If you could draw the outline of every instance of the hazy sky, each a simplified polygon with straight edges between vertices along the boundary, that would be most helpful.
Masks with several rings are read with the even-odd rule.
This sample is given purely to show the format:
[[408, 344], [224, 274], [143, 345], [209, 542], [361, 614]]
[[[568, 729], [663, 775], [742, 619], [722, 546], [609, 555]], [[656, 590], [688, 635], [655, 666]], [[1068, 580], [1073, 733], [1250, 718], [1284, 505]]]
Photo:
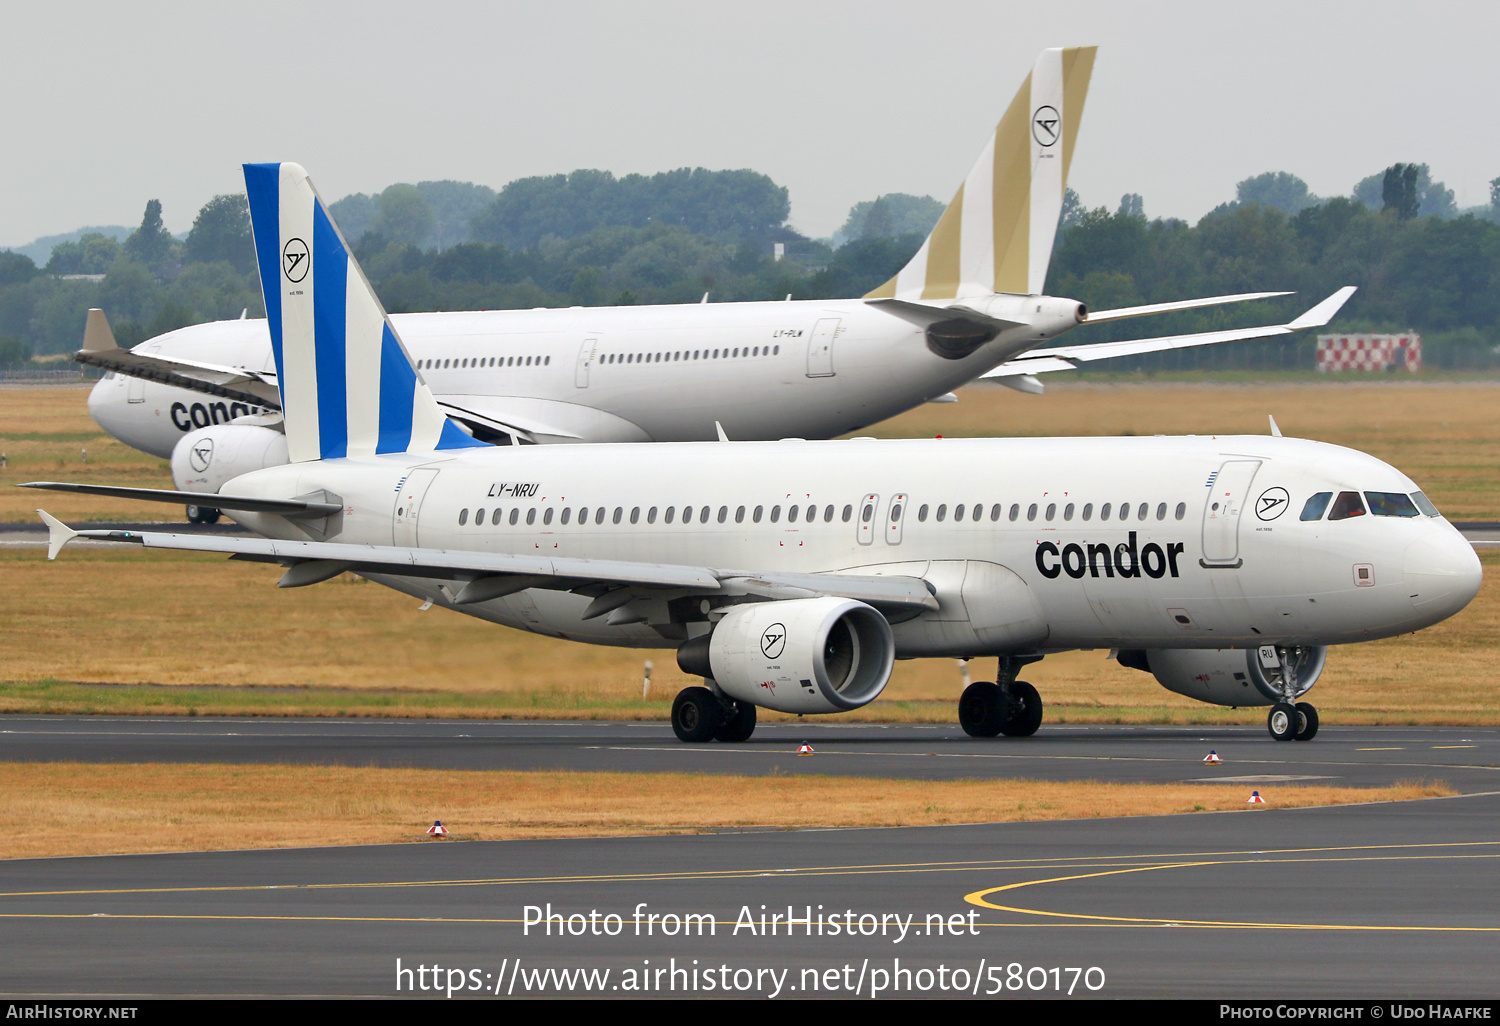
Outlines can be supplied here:
[[168, 227], [181, 233], [212, 194], [243, 190], [238, 167], [244, 161], [298, 160], [328, 200], [402, 181], [451, 178], [499, 186], [516, 177], [596, 166], [624, 174], [691, 166], [759, 169], [790, 188], [794, 226], [817, 237], [833, 232], [854, 202], [897, 190], [949, 199], [1042, 47], [1099, 44], [1100, 48], [1070, 181], [1087, 204], [1115, 206], [1124, 191], [1141, 192], [1148, 215], [1195, 219], [1233, 194], [1236, 181], [1270, 169], [1296, 172], [1318, 195], [1347, 194], [1357, 180], [1396, 161], [1426, 162], [1466, 206], [1488, 201], [1488, 180], [1500, 175], [1500, 135], [1493, 120], [1500, 79], [1495, 50], [1500, 6], [1486, 2], [1261, 0], [1256, 3], [952, 0], [569, 3], [330, 3], [261, 0], [253, 4], [91, 3], [7, 5], [0, 26], [0, 61], [11, 84], [0, 117], [0, 246], [91, 224], [138, 224], [146, 199], [161, 198]]

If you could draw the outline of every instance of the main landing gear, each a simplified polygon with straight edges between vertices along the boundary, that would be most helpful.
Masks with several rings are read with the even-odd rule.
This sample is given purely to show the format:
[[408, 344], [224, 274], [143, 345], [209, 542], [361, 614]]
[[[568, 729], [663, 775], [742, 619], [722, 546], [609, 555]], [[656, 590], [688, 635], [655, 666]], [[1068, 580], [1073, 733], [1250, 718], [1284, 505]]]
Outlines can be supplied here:
[[1319, 719], [1315, 707], [1308, 703], [1303, 702], [1294, 704], [1283, 701], [1275, 704], [1268, 715], [1267, 726], [1272, 738], [1278, 741], [1294, 740], [1301, 741], [1311, 740], [1318, 733]]
[[695, 743], [716, 740], [727, 743], [740, 743], [749, 739], [756, 726], [756, 707], [752, 704], [723, 697], [706, 687], [694, 686], [682, 690], [673, 701], [671, 720], [674, 733], [683, 742]]
[[1034, 734], [1043, 720], [1043, 704], [1038, 692], [1030, 683], [1015, 679], [1023, 665], [1040, 660], [1040, 656], [1030, 657], [1001, 657], [997, 676], [1000, 683], [978, 682], [970, 684], [963, 693], [958, 704], [959, 721], [965, 732], [974, 737], [994, 737], [1001, 734], [1012, 737], [1025, 737]]

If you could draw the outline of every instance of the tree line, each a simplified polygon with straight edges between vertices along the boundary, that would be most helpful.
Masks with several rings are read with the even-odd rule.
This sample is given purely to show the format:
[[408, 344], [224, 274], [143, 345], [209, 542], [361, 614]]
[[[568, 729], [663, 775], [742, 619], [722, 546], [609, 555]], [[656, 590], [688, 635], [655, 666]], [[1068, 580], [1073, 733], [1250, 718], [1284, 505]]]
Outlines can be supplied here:
[[[892, 194], [857, 204], [832, 240], [808, 239], [790, 228], [788, 191], [756, 172], [682, 169], [650, 176], [587, 171], [517, 180], [498, 192], [464, 182], [426, 182], [346, 197], [329, 207], [390, 312], [696, 302], [707, 292], [711, 301], [852, 298], [880, 284], [909, 260], [943, 209], [933, 198]], [[1425, 335], [1429, 362], [1456, 367], [1493, 367], [1500, 334], [1500, 178], [1489, 207], [1461, 212], [1424, 165], [1398, 164], [1359, 182], [1348, 197], [1316, 198], [1296, 176], [1277, 171], [1239, 182], [1236, 196], [1192, 225], [1178, 219], [1147, 218], [1140, 195], [1126, 194], [1116, 209], [1085, 207], [1069, 189], [1047, 288], [1098, 309], [1233, 292], [1289, 289], [1300, 294], [1250, 312], [1233, 306], [1079, 330], [1068, 341], [1207, 330], [1288, 316], [1345, 283], [1362, 289], [1336, 324], [1337, 330], [1415, 330]], [[187, 324], [263, 312], [244, 196], [226, 195], [209, 200], [180, 240], [164, 229], [160, 202], [148, 202], [140, 226], [123, 243], [98, 233], [57, 245], [42, 268], [21, 254], [0, 252], [0, 365], [77, 348], [87, 307], [104, 307], [123, 346]], [[1281, 364], [1310, 366], [1310, 339], [1137, 359], [1132, 366]]]

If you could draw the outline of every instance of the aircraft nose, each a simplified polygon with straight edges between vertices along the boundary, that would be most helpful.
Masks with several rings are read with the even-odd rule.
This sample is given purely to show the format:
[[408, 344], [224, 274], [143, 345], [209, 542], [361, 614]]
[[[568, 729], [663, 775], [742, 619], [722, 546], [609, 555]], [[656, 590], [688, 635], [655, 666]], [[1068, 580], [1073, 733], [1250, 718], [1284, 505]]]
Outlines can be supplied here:
[[1435, 623], [1460, 611], [1477, 595], [1482, 579], [1481, 564], [1472, 546], [1455, 528], [1413, 542], [1406, 549], [1403, 561], [1404, 574], [1415, 610]]

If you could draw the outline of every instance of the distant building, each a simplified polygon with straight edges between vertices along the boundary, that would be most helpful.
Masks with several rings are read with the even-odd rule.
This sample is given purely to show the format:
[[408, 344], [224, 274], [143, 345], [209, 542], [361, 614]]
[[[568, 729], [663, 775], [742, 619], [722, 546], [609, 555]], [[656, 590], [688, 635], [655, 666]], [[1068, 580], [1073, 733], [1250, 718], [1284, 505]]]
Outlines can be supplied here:
[[1317, 368], [1319, 372], [1362, 371], [1398, 371], [1404, 369], [1413, 373], [1421, 369], [1421, 337], [1414, 333], [1398, 334], [1321, 335], [1317, 337]]

